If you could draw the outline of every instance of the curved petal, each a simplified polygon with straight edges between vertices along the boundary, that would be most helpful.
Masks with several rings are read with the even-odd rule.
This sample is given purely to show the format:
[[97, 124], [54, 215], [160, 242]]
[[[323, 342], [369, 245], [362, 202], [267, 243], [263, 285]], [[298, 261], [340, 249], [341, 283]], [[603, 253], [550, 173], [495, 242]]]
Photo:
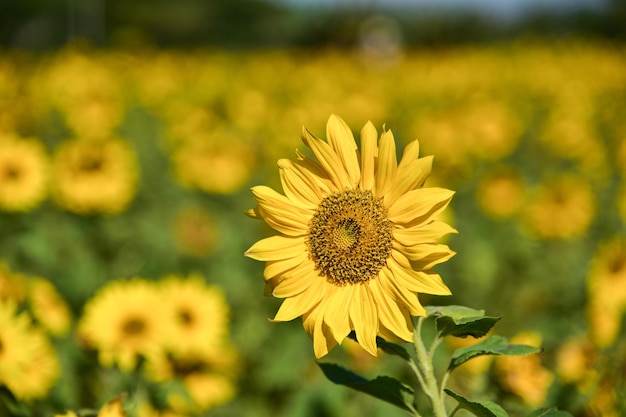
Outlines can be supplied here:
[[416, 139], [411, 142], [405, 146], [401, 160], [398, 165], [399, 169], [411, 162], [418, 159], [419, 155], [419, 141]]
[[303, 318], [303, 326], [313, 341], [314, 349], [314, 353], [317, 359], [318, 359], [324, 356], [333, 348], [337, 345], [337, 344], [332, 335], [329, 328], [325, 324], [321, 316], [323, 312], [316, 309], [302, 316]]
[[402, 253], [405, 257], [409, 259], [413, 270], [427, 270], [432, 268], [438, 264], [446, 261], [454, 256], [457, 253], [444, 244], [419, 244], [411, 246], [403, 246], [397, 240], [393, 240], [393, 249]]
[[323, 196], [331, 193], [337, 189], [332, 182], [327, 172], [314, 160], [302, 154], [297, 149], [296, 151], [297, 160], [294, 165], [301, 170], [306, 175], [311, 177], [312, 179], [319, 187]]
[[339, 157], [328, 143], [315, 137], [313, 134], [303, 127], [302, 134], [302, 139], [306, 146], [310, 148], [321, 166], [328, 175], [335, 186], [340, 190], [351, 187], [351, 184], [346, 171]]
[[369, 120], [362, 129], [360, 134], [361, 152], [361, 177], [360, 186], [362, 190], [373, 190], [375, 185], [375, 164], [378, 151], [377, 146], [377, 130]]
[[327, 138], [328, 142], [339, 157], [343, 163], [344, 168], [349, 178], [351, 184], [354, 188], [358, 185], [360, 178], [360, 171], [358, 155], [358, 149], [352, 132], [344, 120], [332, 113], [327, 123]]
[[373, 297], [378, 309], [378, 315], [380, 323], [379, 332], [386, 340], [390, 340], [390, 334], [386, 334], [384, 330], [388, 330], [393, 336], [391, 340], [396, 339], [411, 342], [413, 337], [413, 327], [408, 310], [402, 308], [381, 288], [378, 279], [373, 279], [369, 284], [371, 288]]
[[351, 301], [353, 289], [350, 284], [345, 286], [336, 286], [331, 290], [327, 294], [325, 302], [324, 321], [331, 331], [333, 336], [337, 343], [341, 343], [345, 337], [349, 334], [351, 330], [349, 316], [349, 308]]
[[269, 261], [265, 264], [265, 268], [263, 271], [263, 278], [267, 281], [278, 278], [282, 275], [286, 274], [290, 271], [298, 266], [304, 262], [308, 262], [309, 254], [305, 249], [302, 253], [292, 258], [283, 259], [276, 261]]
[[410, 225], [427, 222], [446, 208], [454, 194], [453, 191], [437, 187], [432, 187], [413, 190], [406, 193], [398, 198], [388, 209], [388, 216], [391, 221], [396, 224]]
[[395, 141], [392, 133], [390, 130], [382, 133], [378, 147], [378, 157], [376, 161], [376, 176], [375, 180], [376, 196], [380, 198], [384, 196], [391, 188], [396, 177], [397, 167], [397, 161]]
[[426, 312], [419, 300], [417, 294], [410, 291], [403, 286], [397, 284], [391, 272], [384, 267], [380, 272], [378, 277], [381, 287], [396, 303], [404, 305], [412, 316], [425, 316]]
[[318, 205], [323, 196], [319, 187], [311, 176], [306, 174], [304, 170], [292, 161], [285, 159], [279, 159], [278, 164], [282, 187], [286, 195], [289, 199], [298, 201], [303, 205], [311, 209], [315, 209]]
[[448, 287], [443, 282], [438, 274], [429, 275], [414, 270], [409, 267], [402, 266], [392, 258], [388, 258], [387, 265], [393, 275], [398, 285], [402, 285], [412, 292], [439, 295], [450, 295], [451, 293]]
[[302, 253], [301, 253], [294, 257], [290, 258], [273, 261], [267, 261], [264, 271], [264, 278], [266, 281], [277, 278], [295, 268], [302, 263], [307, 261], [309, 256], [307, 251], [303, 249]]
[[377, 356], [377, 349], [376, 336], [378, 332], [378, 318], [377, 309], [369, 285], [365, 284], [355, 284], [353, 287], [353, 296], [349, 308], [349, 314], [351, 326], [355, 331], [358, 343], [367, 351], [374, 356]]
[[259, 261], [277, 261], [296, 257], [307, 251], [305, 241], [305, 237], [288, 237], [279, 235], [275, 235], [258, 241], [249, 248], [245, 253], [246, 256]]
[[310, 262], [304, 262], [297, 267], [280, 277], [274, 287], [272, 293], [272, 295], [278, 298], [285, 298], [297, 295], [309, 288], [311, 284], [315, 279], [319, 279], [314, 269], [314, 264]]
[[325, 289], [326, 284], [325, 280], [320, 278], [312, 280], [311, 285], [303, 292], [295, 296], [284, 299], [280, 307], [275, 316], [271, 321], [289, 321], [301, 316], [315, 307], [324, 298], [326, 287]]
[[268, 187], [264, 186], [256, 186], [251, 188], [258, 205], [257, 211], [266, 222], [266, 223], [279, 232], [291, 236], [300, 236], [308, 233], [308, 222], [315, 212], [311, 209], [306, 209], [302, 204], [292, 200]]
[[405, 164], [400, 164], [397, 171], [396, 180], [388, 194], [385, 197], [385, 205], [388, 207], [392, 205], [398, 198], [407, 192], [423, 186], [432, 169], [433, 156], [426, 157], [414, 160]]
[[425, 243], [436, 243], [445, 235], [458, 232], [458, 231], [446, 223], [438, 220], [434, 220], [430, 222], [422, 225], [407, 228], [399, 227], [395, 227], [393, 230], [393, 235], [394, 239], [404, 246], [410, 246]]

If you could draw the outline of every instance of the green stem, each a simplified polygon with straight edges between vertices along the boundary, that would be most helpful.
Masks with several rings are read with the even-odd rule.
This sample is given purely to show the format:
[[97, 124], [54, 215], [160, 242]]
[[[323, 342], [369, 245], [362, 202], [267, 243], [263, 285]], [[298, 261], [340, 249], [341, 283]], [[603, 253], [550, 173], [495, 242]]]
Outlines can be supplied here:
[[414, 333], [414, 344], [417, 361], [417, 368], [418, 378], [424, 392], [429, 398], [433, 411], [435, 417], [447, 417], [443, 397], [440, 392], [434, 372], [434, 368], [432, 362], [434, 350], [440, 342], [437, 336], [431, 347], [431, 351], [427, 352], [422, 339], [421, 331], [422, 323], [425, 317], [418, 317]]
[[453, 417], [456, 412], [461, 409], [460, 404], [458, 404], [451, 412], [448, 417]]

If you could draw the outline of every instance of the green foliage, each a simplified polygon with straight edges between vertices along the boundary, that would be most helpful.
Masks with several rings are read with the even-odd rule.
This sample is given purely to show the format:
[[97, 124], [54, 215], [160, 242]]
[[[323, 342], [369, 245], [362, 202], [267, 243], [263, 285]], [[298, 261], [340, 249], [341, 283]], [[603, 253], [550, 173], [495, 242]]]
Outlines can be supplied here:
[[513, 344], [509, 344], [508, 340], [501, 336], [490, 336], [490, 337], [474, 345], [455, 350], [449, 365], [449, 370], [453, 370], [462, 364], [475, 357], [485, 355], [524, 356], [540, 352], [540, 348], [525, 345]]
[[380, 376], [372, 380], [368, 380], [335, 364], [317, 362], [319, 366], [330, 381], [336, 384], [345, 386], [350, 388], [367, 394], [396, 406], [410, 412], [414, 409], [413, 402], [413, 389], [393, 378], [384, 376]]
[[500, 406], [492, 402], [488, 401], [479, 402], [471, 401], [449, 389], [444, 389], [445, 393], [458, 401], [459, 408], [464, 409], [479, 417], [507, 417], [510, 415]]
[[447, 336], [464, 337], [471, 336], [475, 338], [479, 338], [485, 336], [500, 319], [500, 317], [495, 317], [485, 316], [484, 310], [478, 310], [463, 306], [450, 305], [452, 306], [428, 307], [427, 310], [428, 315], [436, 317], [436, 326], [440, 336]]

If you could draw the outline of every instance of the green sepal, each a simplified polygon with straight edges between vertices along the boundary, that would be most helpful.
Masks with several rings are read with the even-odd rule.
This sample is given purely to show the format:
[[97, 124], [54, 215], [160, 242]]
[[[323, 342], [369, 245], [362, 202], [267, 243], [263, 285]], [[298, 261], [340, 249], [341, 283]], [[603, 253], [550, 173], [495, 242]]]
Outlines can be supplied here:
[[327, 378], [333, 383], [351, 388], [387, 402], [409, 412], [413, 412], [415, 408], [413, 404], [414, 393], [412, 388], [391, 377], [382, 376], [369, 380], [346, 369], [335, 364], [318, 362], [319, 366]]
[[491, 329], [502, 317], [485, 316], [484, 310], [478, 310], [463, 306], [451, 305], [447, 306], [426, 307], [427, 315], [435, 317], [436, 325], [440, 338], [447, 335], [464, 338], [470, 336], [477, 338], [485, 336]]
[[479, 417], [509, 417], [508, 413], [503, 408], [497, 404], [489, 401], [479, 402], [471, 401], [459, 394], [445, 387], [444, 392], [459, 402], [459, 408], [464, 409]]
[[457, 349], [453, 353], [448, 369], [452, 370], [469, 360], [475, 357], [485, 355], [525, 356], [530, 354], [539, 353], [541, 349], [533, 346], [517, 344], [510, 344], [506, 338], [501, 336], [493, 336], [473, 345]]
[[539, 409], [533, 412], [526, 417], [574, 417], [570, 413], [563, 411], [561, 411], [553, 407], [551, 408], [545, 408]]

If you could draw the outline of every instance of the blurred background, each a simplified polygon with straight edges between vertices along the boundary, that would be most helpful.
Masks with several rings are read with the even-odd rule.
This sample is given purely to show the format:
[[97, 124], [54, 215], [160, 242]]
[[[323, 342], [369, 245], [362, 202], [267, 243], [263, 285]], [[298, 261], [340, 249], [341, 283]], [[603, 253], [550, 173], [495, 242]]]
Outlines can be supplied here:
[[[314, 360], [312, 345], [299, 322], [269, 324], [281, 301], [263, 295], [263, 265], [242, 255], [256, 241], [273, 233], [267, 226], [242, 214], [254, 205], [248, 188], [262, 183], [280, 189], [276, 159], [294, 157], [302, 124], [322, 138], [329, 114], [339, 114], [357, 134], [368, 120], [393, 130], [399, 149], [418, 137], [422, 155], [435, 155], [433, 173], [426, 186], [441, 186], [457, 192], [444, 218], [460, 231], [446, 241], [458, 254], [438, 269], [454, 295], [446, 298], [422, 297], [423, 304], [463, 304], [503, 318], [493, 332], [544, 348], [540, 356], [470, 362], [457, 369], [452, 388], [468, 397], [501, 402], [514, 417], [541, 406], [557, 406], [577, 416], [626, 416], [626, 331], [622, 319], [626, 306], [626, 3], [621, 0], [471, 0], [320, 0], [151, 0], [0, 0], [0, 416], [51, 416], [69, 410], [96, 410], [117, 397], [134, 416], [396, 416], [402, 411], [326, 381]], [[413, 383], [400, 362], [383, 355], [373, 358], [348, 341], [323, 360], [342, 364], [369, 378], [385, 373]], [[449, 352], [468, 341], [449, 340]]]

